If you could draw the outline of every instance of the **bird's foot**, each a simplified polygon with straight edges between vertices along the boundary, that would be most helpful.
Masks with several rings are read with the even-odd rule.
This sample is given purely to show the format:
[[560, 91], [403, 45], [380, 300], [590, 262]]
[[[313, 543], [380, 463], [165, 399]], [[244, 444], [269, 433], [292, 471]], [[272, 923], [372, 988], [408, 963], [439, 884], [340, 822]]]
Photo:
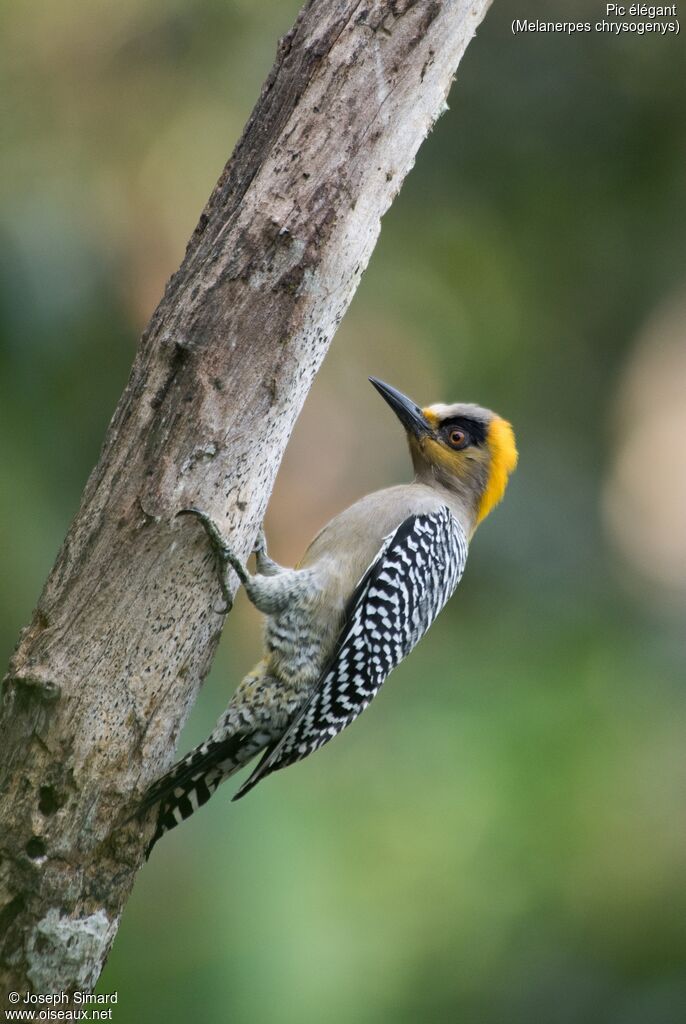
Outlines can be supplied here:
[[232, 567], [244, 585], [248, 579], [248, 574], [241, 561], [225, 540], [213, 519], [206, 513], [195, 507], [189, 507], [179, 511], [176, 515], [194, 515], [201, 523], [208, 537], [217, 561], [219, 570], [218, 574], [220, 584], [225, 602], [225, 608], [216, 610], [222, 614], [226, 614], [231, 610], [233, 602], [228, 580], [227, 565]]
[[267, 541], [263, 525], [260, 525], [252, 549], [252, 553], [258, 556], [268, 557], [267, 548]]
[[263, 526], [260, 525], [252, 550], [256, 557], [256, 569], [258, 574], [264, 576], [271, 576], [276, 575], [281, 571], [281, 567], [269, 557], [267, 549], [267, 542]]

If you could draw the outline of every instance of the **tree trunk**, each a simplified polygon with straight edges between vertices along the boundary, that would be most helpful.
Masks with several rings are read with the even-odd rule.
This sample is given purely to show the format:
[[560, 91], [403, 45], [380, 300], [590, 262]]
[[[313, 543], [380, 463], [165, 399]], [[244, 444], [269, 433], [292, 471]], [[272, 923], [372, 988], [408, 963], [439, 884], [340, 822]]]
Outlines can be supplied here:
[[108, 429], [101, 455], [29, 626], [23, 631], [2, 688], [0, 775], [0, 990], [45, 992], [89, 990], [99, 977], [151, 830], [119, 825], [145, 786], [171, 763], [177, 737], [209, 668], [224, 622], [216, 573], [205, 534], [194, 519], [175, 515], [190, 504], [207, 509], [241, 556], [249, 555], [292, 425], [377, 241], [381, 218], [398, 191], [422, 141], [441, 112], [458, 62], [491, 0], [310, 0], [278, 47], [277, 58], [252, 116], [202, 215], [179, 268], [143, 335], [127, 385]]

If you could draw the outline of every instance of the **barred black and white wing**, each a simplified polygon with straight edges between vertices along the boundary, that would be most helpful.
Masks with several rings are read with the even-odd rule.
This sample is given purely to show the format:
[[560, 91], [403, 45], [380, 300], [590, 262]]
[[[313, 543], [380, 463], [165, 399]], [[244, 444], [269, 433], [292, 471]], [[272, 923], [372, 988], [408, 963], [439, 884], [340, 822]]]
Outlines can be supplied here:
[[259, 781], [271, 773], [307, 756], [329, 741], [354, 720], [369, 704], [388, 675], [415, 646], [453, 593], [464, 571], [468, 548], [465, 533], [448, 508], [443, 506], [434, 513], [410, 516], [387, 538], [375, 559], [357, 586], [349, 602], [342, 631], [330, 662], [306, 704], [296, 715], [279, 741], [268, 750], [260, 763], [233, 799], [243, 796]]

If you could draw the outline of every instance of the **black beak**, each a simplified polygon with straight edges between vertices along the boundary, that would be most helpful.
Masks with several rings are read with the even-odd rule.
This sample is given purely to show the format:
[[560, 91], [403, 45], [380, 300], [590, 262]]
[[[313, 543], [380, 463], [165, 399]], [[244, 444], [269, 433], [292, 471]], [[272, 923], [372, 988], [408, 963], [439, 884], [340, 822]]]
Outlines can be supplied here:
[[433, 430], [419, 407], [401, 392], [389, 385], [373, 377], [368, 379], [393, 410], [405, 428], [417, 437], [430, 433]]

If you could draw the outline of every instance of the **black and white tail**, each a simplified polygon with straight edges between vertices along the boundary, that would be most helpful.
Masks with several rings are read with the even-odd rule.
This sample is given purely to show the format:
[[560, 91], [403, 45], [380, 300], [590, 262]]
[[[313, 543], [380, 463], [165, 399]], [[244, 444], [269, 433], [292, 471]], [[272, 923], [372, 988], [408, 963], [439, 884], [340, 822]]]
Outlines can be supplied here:
[[206, 803], [221, 783], [228, 778], [267, 745], [269, 738], [261, 733], [235, 733], [219, 740], [209, 739], [198, 747], [152, 784], [144, 795], [136, 813], [139, 818], [155, 805], [160, 804], [156, 830], [146, 850], [146, 859], [161, 836], [192, 815], [198, 808]]

